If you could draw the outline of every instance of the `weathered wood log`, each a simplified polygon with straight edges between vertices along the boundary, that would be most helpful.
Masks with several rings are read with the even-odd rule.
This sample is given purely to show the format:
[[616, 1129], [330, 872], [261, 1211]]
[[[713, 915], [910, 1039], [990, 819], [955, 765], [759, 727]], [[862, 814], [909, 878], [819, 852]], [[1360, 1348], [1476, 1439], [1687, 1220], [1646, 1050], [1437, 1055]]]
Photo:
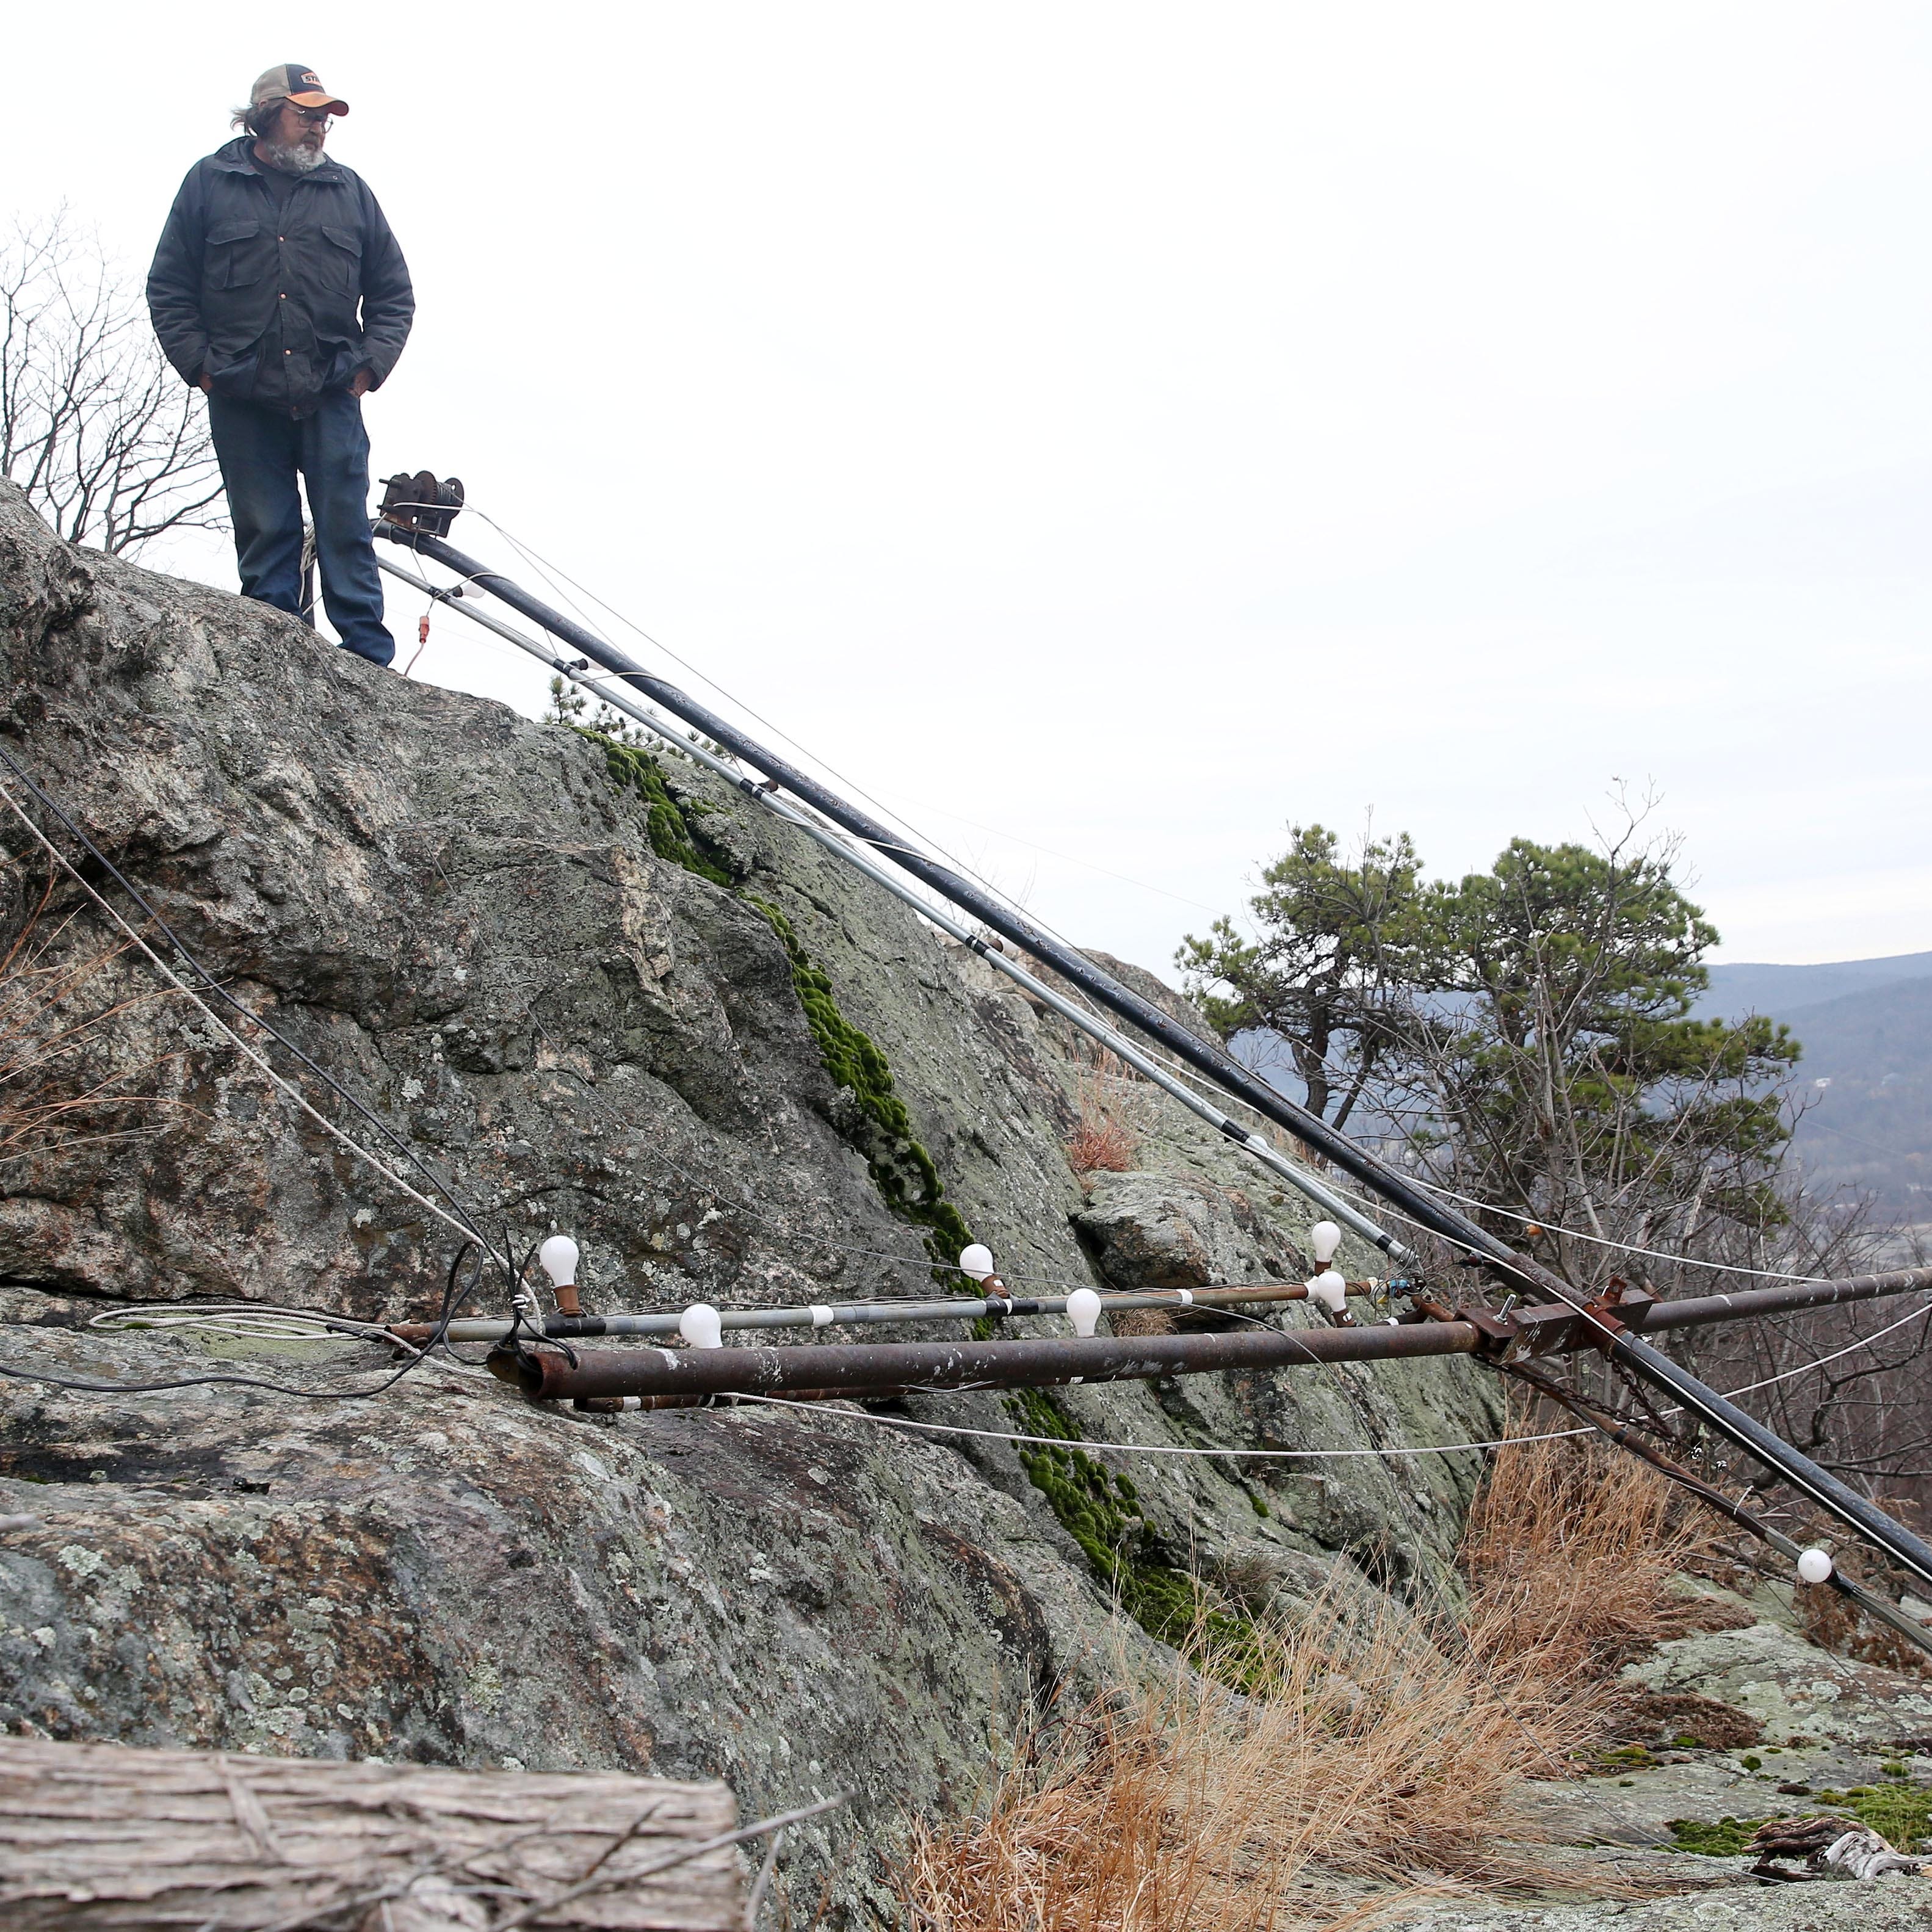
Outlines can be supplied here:
[[[732, 1844], [690, 1852], [735, 1830], [736, 1800], [723, 1783], [682, 1784], [622, 1774], [478, 1772], [0, 1738], [0, 1923], [13, 1932], [72, 1928], [183, 1926], [248, 1932], [428, 1932], [524, 1924], [680, 1932], [740, 1932], [745, 1913], [739, 1854]], [[593, 1887], [561, 1900], [589, 1878]]]

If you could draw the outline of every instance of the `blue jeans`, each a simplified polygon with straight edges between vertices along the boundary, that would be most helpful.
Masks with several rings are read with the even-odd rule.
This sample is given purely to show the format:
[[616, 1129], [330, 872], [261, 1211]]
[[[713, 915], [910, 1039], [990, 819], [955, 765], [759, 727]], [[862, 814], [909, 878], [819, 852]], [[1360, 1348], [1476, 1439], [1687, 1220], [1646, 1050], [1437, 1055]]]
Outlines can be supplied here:
[[384, 622], [382, 592], [370, 530], [368, 445], [358, 399], [341, 390], [326, 393], [314, 413], [297, 418], [284, 412], [212, 393], [208, 398], [210, 426], [233, 521], [242, 595], [300, 615], [303, 520], [296, 477], [304, 479], [315, 530], [323, 603], [344, 647], [381, 666], [392, 662], [396, 646]]

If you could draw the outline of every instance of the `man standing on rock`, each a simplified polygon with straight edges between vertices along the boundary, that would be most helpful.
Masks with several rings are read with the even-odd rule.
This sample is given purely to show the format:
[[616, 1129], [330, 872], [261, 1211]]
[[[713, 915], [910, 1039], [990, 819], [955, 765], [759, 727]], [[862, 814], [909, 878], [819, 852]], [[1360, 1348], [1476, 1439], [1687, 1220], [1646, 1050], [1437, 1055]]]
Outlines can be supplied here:
[[304, 531], [297, 472], [306, 484], [326, 609], [346, 649], [386, 666], [394, 656], [370, 532], [368, 450], [359, 399], [384, 381], [403, 352], [415, 304], [406, 262], [374, 194], [355, 173], [323, 155], [330, 118], [349, 111], [304, 65], [274, 66], [254, 82], [248, 106], [234, 115], [242, 134], [191, 168], [170, 212], [146, 284], [149, 310], [162, 348], [184, 380], [208, 392], [210, 425], [233, 521], [243, 595], [299, 614]]

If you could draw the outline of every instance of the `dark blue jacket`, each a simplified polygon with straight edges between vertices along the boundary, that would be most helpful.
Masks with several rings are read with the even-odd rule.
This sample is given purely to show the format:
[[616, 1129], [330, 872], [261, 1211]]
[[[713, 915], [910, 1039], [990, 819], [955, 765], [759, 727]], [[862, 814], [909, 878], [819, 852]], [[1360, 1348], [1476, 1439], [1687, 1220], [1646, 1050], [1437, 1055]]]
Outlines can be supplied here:
[[296, 178], [279, 217], [269, 186], [249, 159], [253, 137], [244, 134], [196, 164], [187, 176], [167, 218], [147, 283], [147, 298], [155, 332], [173, 368], [191, 385], [205, 372], [218, 393], [307, 413], [326, 392], [344, 388], [364, 366], [379, 386], [399, 358], [412, 322], [414, 298], [404, 256], [373, 194], [352, 171], [331, 160]]

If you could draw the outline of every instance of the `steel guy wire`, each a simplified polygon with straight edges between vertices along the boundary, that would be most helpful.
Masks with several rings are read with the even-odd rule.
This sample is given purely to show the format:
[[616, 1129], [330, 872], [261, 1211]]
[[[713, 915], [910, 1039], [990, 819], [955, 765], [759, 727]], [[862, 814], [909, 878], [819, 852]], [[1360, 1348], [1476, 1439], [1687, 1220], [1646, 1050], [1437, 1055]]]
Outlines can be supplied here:
[[[438, 1330], [446, 1329], [452, 1306], [458, 1299], [454, 1279], [463, 1256], [472, 1245], [494, 1259], [489, 1244], [420, 1192], [322, 1114], [174, 971], [140, 934], [56, 848], [4, 784], [0, 784], [0, 797], [32, 836], [106, 916], [233, 1047], [266, 1076], [272, 1084], [353, 1156], [466, 1238], [450, 1272], [450, 1280], [436, 1322]], [[0, 1374], [15, 1380], [40, 1382], [88, 1393], [148, 1393], [218, 1383], [256, 1388], [295, 1396], [352, 1400], [381, 1394], [412, 1370], [428, 1352], [415, 1350], [402, 1368], [374, 1389], [353, 1390], [304, 1389], [261, 1378], [222, 1374], [205, 1375], [151, 1384], [93, 1382], [0, 1366]], [[0, 757], [125, 887], [212, 988], [286, 1047], [303, 1064], [314, 1066], [307, 1055], [220, 987], [140, 894], [2, 749]], [[368, 1109], [320, 1068], [314, 1069], [328, 1086], [367, 1117], [374, 1119]], [[474, 1278], [465, 1294], [476, 1289]]]
[[[1010, 904], [1012, 896], [969, 862], [911, 824], [906, 817], [794, 737], [778, 722], [768, 718], [582, 583], [530, 548], [487, 513], [478, 509], [475, 513], [524, 558], [593, 631], [600, 628], [580, 603], [556, 586], [558, 578], [788, 746], [808, 764], [815, 766], [872, 805], [911, 843], [896, 849], [929, 861], [934, 854]], [[1082, 950], [1047, 919], [1029, 912], [1026, 916], [1042, 931], [1076, 951]], [[1142, 881], [1124, 880], [1148, 890]]]
[[[844, 860], [953, 939], [980, 950], [994, 970], [1024, 986], [1030, 997], [1052, 1006], [1106, 1045], [1109, 1049], [1222, 1131], [1239, 1124], [1218, 1105], [1206, 1100], [1147, 1056], [1108, 1021], [1006, 957], [1004, 950], [987, 948], [952, 910], [932, 903], [907, 882], [884, 871], [878, 861], [876, 842], [862, 842], [866, 850], [849, 842], [808, 810], [761, 787], [752, 787], [736, 765], [691, 739], [682, 739], [626, 688], [605, 700], [663, 742], [730, 780], [766, 809]], [[1334, 1216], [1401, 1260], [1394, 1244], [1372, 1219], [1312, 1175], [1298, 1168], [1267, 1140], [1243, 1130], [1234, 1136], [1246, 1151]], [[470, 610], [472, 620], [518, 644], [563, 675], [596, 688], [574, 664], [481, 611]], [[386, 562], [379, 567], [422, 588], [423, 580]]]
[[1558, 1440], [1594, 1434], [1590, 1428], [1444, 1445], [1404, 1445], [1386, 1448], [1313, 1450], [1268, 1450], [1100, 1442], [983, 1430], [959, 1425], [928, 1423], [863, 1410], [799, 1402], [764, 1395], [739, 1394], [734, 1402], [779, 1407], [811, 1415], [830, 1414], [845, 1420], [861, 1420], [884, 1427], [1058, 1448], [1218, 1460], [1338, 1460], [1411, 1457], [1495, 1450], [1522, 1444]]
[[[11, 793], [0, 784], [0, 797], [61, 867], [168, 980], [195, 1006], [229, 1042], [305, 1113], [349, 1152], [435, 1217], [472, 1242], [478, 1240], [476, 1231], [424, 1196], [323, 1114], [187, 983], [40, 831]], [[229, 1002], [311, 1066], [312, 1063], [267, 1022], [228, 994]], [[325, 1072], [321, 1077], [366, 1115], [367, 1111]], [[212, 986], [213, 980], [196, 962], [196, 968]], [[164, 932], [172, 932], [150, 911]], [[194, 957], [182, 947], [184, 957]]]
[[[1689, 1257], [1674, 1256], [1661, 1251], [1638, 1247], [1634, 1244], [1612, 1242], [1604, 1238], [1578, 1234], [1577, 1238], [1594, 1241], [1601, 1245], [1613, 1248], [1619, 1252], [1642, 1255], [1657, 1259], [1676, 1262], [1681, 1264], [1700, 1267], [1712, 1270], [1744, 1274], [1754, 1278], [1770, 1280], [1816, 1280], [1822, 1277], [1797, 1276], [1777, 1270], [1750, 1268], [1737, 1264], [1697, 1260]], [[1205, 1102], [1205, 1096], [1200, 1093], [1197, 1083], [1198, 1077], [1192, 1070], [1181, 1067], [1152, 1042], [1148, 1042], [1138, 1048], [1148, 1058], [1160, 1065], [1170, 1077], [1185, 1084], [1196, 1099]], [[1416, 1177], [1419, 1184], [1428, 1189], [1430, 1192], [1461, 1202], [1464, 1204], [1480, 1208], [1482, 1204], [1435, 1184], [1421, 1180], [1420, 1177]], [[572, 673], [573, 676], [595, 688], [605, 684], [622, 685], [622, 680], [613, 674], [602, 676], [584, 676], [580, 673]], [[511, 534], [485, 516], [484, 521], [490, 523], [493, 528], [496, 528], [520, 553], [526, 555], [542, 569], [542, 563]], [[1072, 989], [1074, 995], [1098, 1024], [1106, 1028], [1110, 1033], [1114, 1030], [1110, 1022], [1094, 1012], [1092, 1002], [1081, 994], [1078, 987]], [[661, 649], [664, 648], [639, 627], [606, 604], [604, 607], [631, 626], [638, 634]], [[1552, 1226], [1550, 1223], [1534, 1222], [1528, 1216], [1516, 1214], [1511, 1210], [1497, 1210], [1506, 1217], [1517, 1220], [1528, 1226]], [[1336, 1193], [1345, 1198], [1352, 1198], [1358, 1204], [1364, 1205], [1358, 1194], [1352, 1197], [1346, 1187], [1336, 1186], [1331, 1179], [1326, 1182]], [[658, 734], [668, 743], [675, 746], [680, 742], [675, 734], [666, 730], [660, 729]], [[1380, 1211], [1385, 1213], [1400, 1213], [1385, 1203], [1378, 1204]], [[1252, 1106], [1234, 1096], [1226, 1096], [1234, 1100], [1234, 1104], [1247, 1106], [1247, 1111], [1252, 1114], [1256, 1111]], [[1450, 1245], [1461, 1246], [1466, 1252], [1472, 1253], [1476, 1252], [1466, 1244], [1451, 1241]], [[586, 615], [580, 605], [575, 605], [573, 600], [566, 598], [565, 601], [572, 602], [580, 616]], [[1205, 1102], [1215, 1107], [1217, 1111], [1222, 1111], [1222, 1102], [1218, 1101]], [[1408, 1216], [1401, 1216], [1402, 1219], [1408, 1220], [1411, 1226], [1420, 1226]], [[1562, 1234], [1574, 1232], [1558, 1228], [1556, 1231]], [[988, 885], [989, 890], [998, 891], [982, 878], [981, 883]], [[1013, 1278], [1016, 1280], [1028, 1278], [1016, 1275]], [[902, 848], [902, 850], [911, 852], [912, 848]], [[714, 685], [714, 688], [722, 691], [723, 688]], [[845, 843], [842, 840], [838, 842], [842, 846]], [[472, 611], [472, 616], [481, 614]], [[586, 591], [586, 596], [594, 595]], [[828, 832], [827, 836], [836, 836]], [[761, 723], [769, 722], [760, 719]], [[772, 725], [775, 730], [779, 728]], [[695, 668], [687, 665], [687, 668]]]
[[440, 1220], [478, 1245], [490, 1258], [500, 1261], [453, 1188], [365, 1103], [267, 1019], [256, 1013], [219, 982], [140, 891], [10, 754], [0, 747], [0, 763], [3, 763], [128, 894], [212, 993], [273, 1040], [398, 1149], [425, 1179], [447, 1197], [462, 1218], [453, 1216], [426, 1198], [324, 1116], [183, 980], [130, 922], [55, 845], [3, 784], [0, 797], [56, 863], [163, 974], [284, 1092], [349, 1150]]

